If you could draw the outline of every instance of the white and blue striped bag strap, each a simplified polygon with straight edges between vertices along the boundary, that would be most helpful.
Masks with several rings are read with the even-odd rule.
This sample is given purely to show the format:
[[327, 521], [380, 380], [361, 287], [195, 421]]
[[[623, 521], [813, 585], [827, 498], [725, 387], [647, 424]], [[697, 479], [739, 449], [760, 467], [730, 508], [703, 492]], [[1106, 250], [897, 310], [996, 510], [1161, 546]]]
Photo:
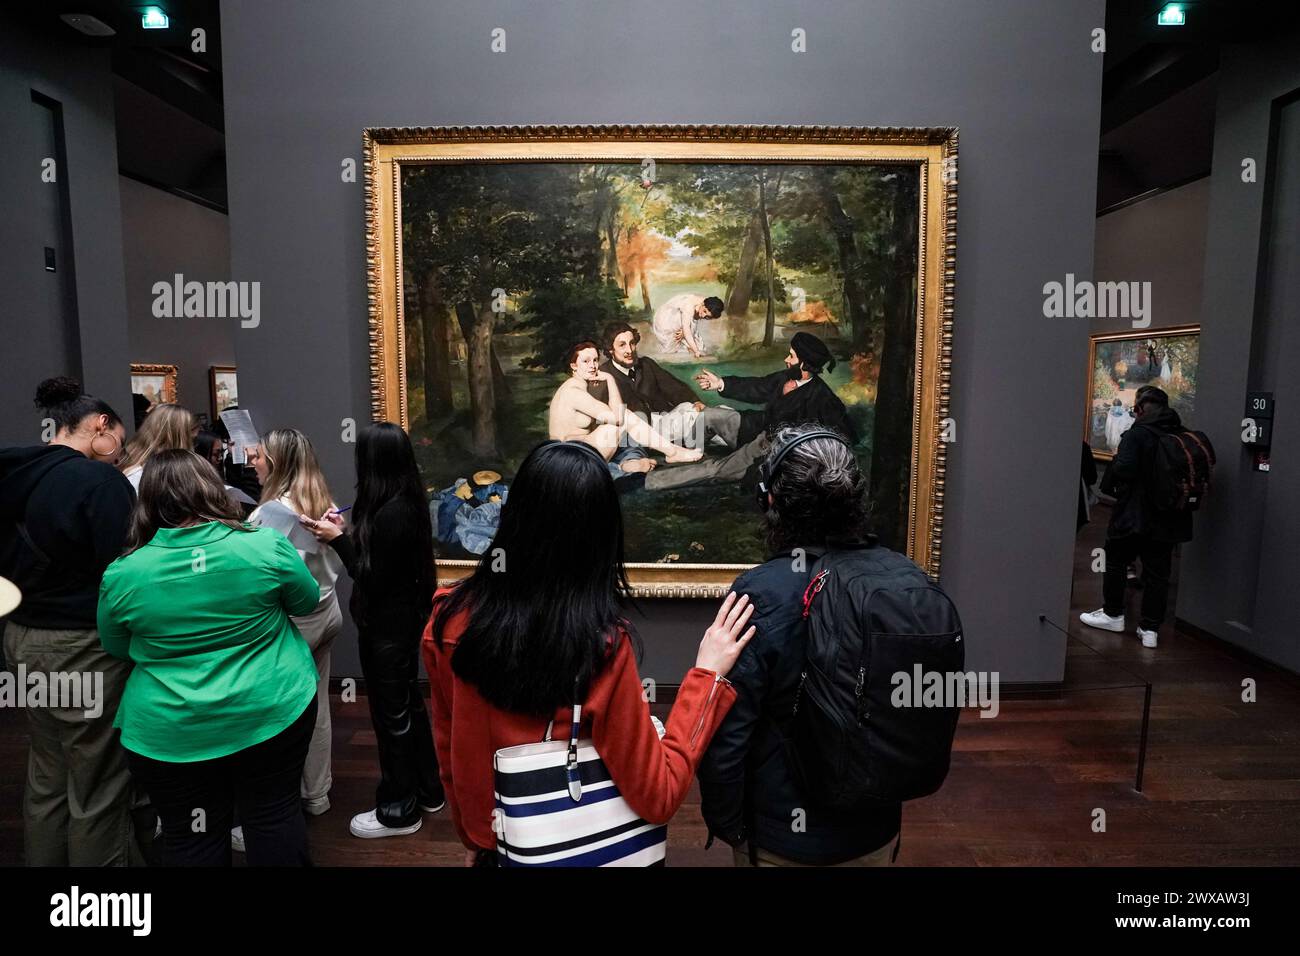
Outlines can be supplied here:
[[[582, 705], [578, 703], [577, 684], [575, 679], [575, 693], [572, 708], [571, 727], [569, 743], [566, 759], [566, 775], [570, 797], [576, 802], [582, 799], [582, 785], [579, 771], [578, 750]], [[548, 723], [543, 740], [550, 741], [554, 723], [554, 717]]]

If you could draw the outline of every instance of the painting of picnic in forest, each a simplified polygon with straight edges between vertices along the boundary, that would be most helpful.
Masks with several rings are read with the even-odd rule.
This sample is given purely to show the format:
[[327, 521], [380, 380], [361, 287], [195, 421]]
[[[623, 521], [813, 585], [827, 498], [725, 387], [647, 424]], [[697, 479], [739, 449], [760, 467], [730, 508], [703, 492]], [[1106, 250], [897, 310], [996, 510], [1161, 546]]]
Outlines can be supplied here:
[[921, 173], [915, 163], [603, 162], [403, 163], [400, 168], [401, 316], [407, 422], [432, 499], [439, 558], [475, 558], [487, 552], [515, 471], [528, 451], [544, 439], [584, 440], [601, 453], [622, 499], [628, 562], [753, 565], [767, 557], [754, 497], [757, 469], [780, 425], [813, 422], [836, 429], [850, 440], [869, 479], [876, 532], [892, 547], [906, 547], [913, 455]]
[[1149, 332], [1110, 333], [1093, 336], [1090, 343], [1090, 393], [1088, 398], [1085, 436], [1096, 457], [1107, 460], [1115, 454], [1122, 436], [1135, 421], [1133, 411], [1137, 390], [1144, 385], [1159, 386], [1169, 397], [1169, 403], [1185, 424], [1194, 427], [1199, 347], [1199, 328], [1194, 325]]

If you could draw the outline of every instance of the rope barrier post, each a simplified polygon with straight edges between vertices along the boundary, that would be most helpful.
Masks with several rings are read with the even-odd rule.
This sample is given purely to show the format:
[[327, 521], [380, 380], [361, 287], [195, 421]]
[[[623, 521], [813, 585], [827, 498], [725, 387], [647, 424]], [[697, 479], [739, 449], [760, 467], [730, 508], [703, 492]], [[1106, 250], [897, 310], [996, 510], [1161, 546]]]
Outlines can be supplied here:
[[1148, 740], [1150, 709], [1152, 694], [1152, 685], [1147, 681], [1145, 688], [1142, 723], [1135, 786], [1136, 792], [1141, 793]]
[[[1090, 644], [1053, 621], [1042, 613], [1038, 613], [1039, 624], [1047, 624], [1065, 636], [1067, 643], [1071, 640], [1076, 641], [1112, 666], [1142, 683], [1124, 686], [1133, 687], [1144, 686], [1144, 699], [1138, 758], [1135, 782], [1135, 791], [1141, 794], [1149, 736], [1150, 709], [1152, 693], [1152, 685], [1150, 681], [1119, 664]], [[1101, 689], [1120, 689], [1115, 687], [1107, 688], [1085, 688], [1077, 688], [1082, 691]]]

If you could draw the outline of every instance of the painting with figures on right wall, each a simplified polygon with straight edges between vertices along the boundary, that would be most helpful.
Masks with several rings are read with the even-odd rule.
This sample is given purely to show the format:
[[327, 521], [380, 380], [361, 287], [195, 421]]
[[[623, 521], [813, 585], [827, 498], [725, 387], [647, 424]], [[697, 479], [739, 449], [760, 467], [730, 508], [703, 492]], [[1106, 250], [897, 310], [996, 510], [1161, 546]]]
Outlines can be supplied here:
[[1135, 421], [1134, 404], [1137, 390], [1146, 384], [1159, 387], [1169, 395], [1170, 407], [1177, 412], [1185, 425], [1195, 427], [1195, 404], [1199, 355], [1199, 325], [1163, 329], [1099, 334], [1090, 337], [1089, 362], [1089, 380], [1085, 424], [1085, 439], [1098, 459], [1108, 460], [1114, 456], [1122, 436]]

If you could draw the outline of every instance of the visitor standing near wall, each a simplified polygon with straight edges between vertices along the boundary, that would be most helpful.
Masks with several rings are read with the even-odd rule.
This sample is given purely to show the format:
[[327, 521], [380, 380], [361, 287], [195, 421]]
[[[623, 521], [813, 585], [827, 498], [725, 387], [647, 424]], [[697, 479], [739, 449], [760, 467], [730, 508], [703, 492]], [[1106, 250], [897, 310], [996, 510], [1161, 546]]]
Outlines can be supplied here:
[[105, 651], [133, 665], [116, 718], [133, 775], [148, 793], [161, 819], [163, 865], [230, 866], [234, 815], [238, 812], [251, 865], [296, 866], [310, 863], [299, 789], [316, 718], [316, 671], [310, 651], [290, 619], [317, 608], [320, 587], [283, 533], [247, 526], [212, 465], [189, 450], [165, 450], [147, 460], [123, 556], [105, 570], [98, 606], [99, 632]]
[[[1137, 633], [1144, 647], [1157, 648], [1159, 628], [1165, 619], [1174, 545], [1192, 541], [1192, 510], [1166, 507], [1162, 499], [1158, 470], [1159, 448], [1163, 435], [1188, 434], [1177, 412], [1169, 407], [1167, 394], [1159, 388], [1144, 385], [1135, 396], [1136, 423], [1121, 438], [1116, 454], [1101, 481], [1101, 491], [1116, 498], [1107, 530], [1103, 579], [1103, 607], [1080, 615], [1081, 622], [1090, 627], [1117, 632], [1125, 631], [1125, 589], [1127, 568], [1135, 559], [1141, 562], [1142, 599]], [[1214, 464], [1211, 450], [1208, 464]]]
[[[318, 713], [304, 773], [301, 792], [304, 809], [311, 815], [323, 814], [331, 807], [328, 795], [332, 785], [332, 728], [329, 692], [331, 649], [342, 628], [342, 617], [334, 587], [344, 566], [334, 550], [319, 544], [315, 550], [296, 549], [320, 588], [320, 599], [313, 612], [292, 618], [312, 652], [317, 672]], [[248, 518], [252, 524], [263, 525], [269, 503], [278, 503], [295, 523], [299, 514], [321, 515], [336, 507], [309, 438], [297, 429], [274, 429], [264, 436], [254, 452], [252, 462], [263, 488], [261, 503]], [[242, 841], [236, 834], [236, 849], [240, 849]], [[308, 544], [317, 543], [307, 536]], [[278, 522], [272, 524], [283, 532]]]
[[96, 627], [96, 603], [103, 571], [121, 552], [135, 498], [129, 483], [114, 466], [122, 451], [126, 433], [120, 418], [106, 402], [83, 394], [80, 383], [67, 377], [42, 381], [35, 398], [54, 434], [47, 445], [0, 450], [0, 572], [23, 590], [23, 603], [10, 615], [5, 631], [5, 658], [9, 668], [24, 667], [28, 674], [64, 675], [96, 690], [96, 701], [80, 701], [81, 706], [25, 707], [31, 735], [23, 809], [26, 863], [39, 866], [109, 866], [140, 862], [132, 837], [130, 817], [131, 778], [113, 721], [131, 666], [104, 653]]
[[834, 547], [856, 547], [869, 540], [866, 480], [848, 443], [815, 424], [778, 429], [759, 485], [770, 560], [738, 577], [732, 592], [747, 595], [754, 604], [759, 637], [740, 659], [731, 677], [737, 693], [736, 702], [700, 766], [701, 810], [711, 835], [731, 845], [736, 865], [777, 866], [889, 866], [901, 825], [901, 801], [880, 801], [867, 810], [847, 812], [821, 808], [821, 797], [797, 772], [790, 758], [791, 725], [807, 663], [809, 627], [806, 617], [815, 556]]
[[[551, 441], [534, 448], [519, 468], [489, 553], [464, 584], [440, 591], [423, 647], [432, 690], [435, 732], [443, 781], [457, 832], [466, 848], [466, 865], [497, 863], [498, 839], [494, 819], [493, 753], [504, 748], [543, 741], [551, 719], [561, 731], [577, 720], [599, 754], [597, 779], [582, 781], [599, 789], [608, 778], [642, 824], [666, 824], [686, 797], [698, 762], [735, 697], [725, 677], [754, 633], [746, 600], [726, 599], [700, 643], [695, 665], [682, 679], [662, 740], [652, 720], [645, 690], [637, 671], [638, 643], [620, 609], [620, 597], [629, 592], [624, 565], [622, 516], [614, 483], [600, 454], [584, 443]], [[617, 855], [621, 841], [639, 838], [624, 825], [591, 848]], [[576, 835], [565, 832], [554, 852], [563, 853]]]
[[152, 409], [128, 444], [119, 468], [138, 494], [143, 466], [150, 457], [160, 451], [168, 449], [192, 449], [199, 432], [198, 423], [189, 411], [176, 404], [159, 404]]
[[379, 755], [381, 773], [374, 809], [353, 816], [349, 832], [363, 839], [415, 833], [422, 825], [422, 812], [437, 812], [445, 803], [427, 714], [418, 680], [420, 637], [430, 613], [435, 585], [432, 522], [409, 437], [399, 426], [386, 422], [366, 425], [358, 434], [355, 454], [357, 483], [351, 531], [345, 533], [342, 515], [332, 510], [319, 516], [302, 515], [303, 523], [334, 548], [354, 581], [349, 608], [358, 629], [360, 659]]

